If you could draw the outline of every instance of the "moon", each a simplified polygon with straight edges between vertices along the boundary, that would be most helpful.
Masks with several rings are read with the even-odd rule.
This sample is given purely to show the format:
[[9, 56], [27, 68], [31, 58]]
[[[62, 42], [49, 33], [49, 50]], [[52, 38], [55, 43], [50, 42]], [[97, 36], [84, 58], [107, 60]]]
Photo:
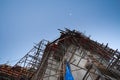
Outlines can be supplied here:
[[72, 16], [72, 13], [69, 13], [69, 16]]

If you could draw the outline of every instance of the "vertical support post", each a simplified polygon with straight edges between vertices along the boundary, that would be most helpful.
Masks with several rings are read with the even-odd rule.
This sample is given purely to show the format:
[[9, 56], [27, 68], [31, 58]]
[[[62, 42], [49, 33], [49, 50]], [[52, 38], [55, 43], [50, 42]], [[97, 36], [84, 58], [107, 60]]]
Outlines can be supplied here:
[[91, 69], [92, 68], [92, 64], [91, 64], [88, 69], [82, 80], [86, 80], [85, 79], [87, 75]]

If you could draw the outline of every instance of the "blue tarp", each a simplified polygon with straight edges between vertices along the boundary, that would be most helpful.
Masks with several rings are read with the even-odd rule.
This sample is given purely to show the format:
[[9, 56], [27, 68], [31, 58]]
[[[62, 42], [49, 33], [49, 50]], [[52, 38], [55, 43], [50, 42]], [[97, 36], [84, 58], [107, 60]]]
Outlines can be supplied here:
[[67, 61], [66, 67], [65, 80], [74, 80], [74, 79], [71, 72], [69, 63]]

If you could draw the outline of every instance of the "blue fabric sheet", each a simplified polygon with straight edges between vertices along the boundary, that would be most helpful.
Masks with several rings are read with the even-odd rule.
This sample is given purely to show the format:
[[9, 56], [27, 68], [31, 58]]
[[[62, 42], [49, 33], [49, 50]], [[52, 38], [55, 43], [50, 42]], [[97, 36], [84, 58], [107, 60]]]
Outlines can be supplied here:
[[69, 63], [67, 61], [66, 67], [65, 80], [74, 80], [74, 79], [71, 72]]

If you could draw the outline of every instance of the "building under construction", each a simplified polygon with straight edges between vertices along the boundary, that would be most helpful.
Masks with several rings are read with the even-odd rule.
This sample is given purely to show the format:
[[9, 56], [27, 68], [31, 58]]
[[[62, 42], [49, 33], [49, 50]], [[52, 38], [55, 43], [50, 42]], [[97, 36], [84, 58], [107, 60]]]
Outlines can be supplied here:
[[[46, 40], [42, 40], [37, 44], [22, 58], [13, 66], [5, 65], [7, 64], [1, 65], [0, 66], [0, 80], [120, 80], [120, 53], [117, 49], [115, 50], [112, 49], [108, 47], [108, 44], [104, 45], [105, 44], [101, 44], [95, 41], [90, 39], [91, 38], [84, 35], [84, 34], [78, 31], [74, 30], [64, 29], [66, 30], [59, 30], [60, 32], [60, 37], [55, 40], [52, 42], [50, 42]], [[67, 79], [66, 77], [68, 68], [69, 68], [70, 73], [72, 77]], [[66, 67], [67, 65], [69, 67], [67, 68]]]

